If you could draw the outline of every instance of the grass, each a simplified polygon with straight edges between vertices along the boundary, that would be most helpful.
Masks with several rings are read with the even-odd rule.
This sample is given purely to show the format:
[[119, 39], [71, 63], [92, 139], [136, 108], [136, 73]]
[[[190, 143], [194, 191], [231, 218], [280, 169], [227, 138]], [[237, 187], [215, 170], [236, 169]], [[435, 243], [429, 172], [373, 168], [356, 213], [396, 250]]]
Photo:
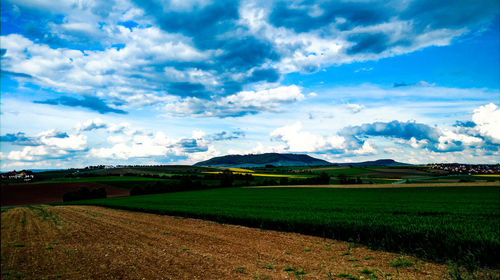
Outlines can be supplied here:
[[302, 279], [303, 274], [304, 275], [308, 273], [302, 268], [297, 268], [299, 269], [292, 267], [286, 267], [285, 266], [284, 271], [289, 272], [293, 272], [297, 279]]
[[390, 265], [395, 268], [406, 267], [410, 267], [414, 265], [411, 261], [404, 257], [400, 257], [391, 261]]
[[246, 268], [241, 266], [237, 266], [239, 267], [236, 267], [236, 272], [243, 274], [246, 274]]
[[443, 261], [449, 260], [466, 263], [472, 262], [487, 266], [500, 267], [500, 234], [498, 230], [500, 223], [500, 188], [491, 187], [464, 187], [365, 189], [278, 188], [255, 189], [241, 188], [232, 188], [115, 198], [77, 202], [79, 204], [91, 204], [131, 210], [208, 219], [223, 223], [239, 224], [259, 228], [295, 232], [345, 240], [353, 240], [377, 249], [408, 253], [434, 260]]
[[[233, 172], [233, 174], [240, 174], [242, 175], [249, 174], [255, 177], [266, 177], [283, 178], [283, 177], [295, 179], [300, 179], [309, 178], [306, 176], [293, 175], [277, 174], [267, 174], [259, 173], [239, 172]], [[220, 171], [210, 171], [206, 172], [202, 172], [205, 174], [221, 174], [224, 172]]]
[[366, 268], [365, 268], [359, 272], [362, 274], [368, 275], [373, 274], [374, 271], [370, 270]]
[[348, 273], [341, 273], [336, 275], [339, 276], [337, 277], [344, 278], [350, 280], [355, 280], [359, 279], [359, 278]]
[[46, 207], [42, 205], [38, 205], [34, 206], [30, 205], [27, 207], [32, 210], [34, 210], [38, 212], [35, 216], [36, 217], [41, 217], [43, 221], [48, 221], [53, 222], [55, 226], [62, 226], [62, 219], [51, 211], [47, 211]]

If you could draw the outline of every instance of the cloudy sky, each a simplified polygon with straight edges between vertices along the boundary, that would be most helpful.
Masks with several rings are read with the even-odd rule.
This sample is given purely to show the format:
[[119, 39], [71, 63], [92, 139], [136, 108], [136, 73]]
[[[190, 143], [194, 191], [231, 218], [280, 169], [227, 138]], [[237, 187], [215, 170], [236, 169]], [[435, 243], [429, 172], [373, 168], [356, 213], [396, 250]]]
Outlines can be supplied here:
[[452, 162], [477, 163], [498, 163], [500, 156], [499, 6], [497, 0], [473, 1], [400, 0], [392, 1], [314, 1], [104, 0], [11, 0], [1, 0], [1, 170], [80, 167], [98, 164], [190, 164], [219, 155], [273, 152], [304, 153], [333, 162], [349, 162], [388, 158], [411, 163]]

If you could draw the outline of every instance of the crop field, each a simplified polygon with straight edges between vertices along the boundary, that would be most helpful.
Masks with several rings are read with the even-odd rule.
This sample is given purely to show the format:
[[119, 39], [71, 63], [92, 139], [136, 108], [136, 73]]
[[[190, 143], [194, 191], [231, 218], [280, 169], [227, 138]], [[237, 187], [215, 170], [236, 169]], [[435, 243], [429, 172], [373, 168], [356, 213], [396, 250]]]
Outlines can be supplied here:
[[200, 218], [223, 222], [277, 230], [295, 232], [362, 243], [376, 249], [410, 253], [428, 259], [440, 261], [451, 260], [460, 263], [500, 267], [500, 188], [496, 186], [475, 187], [408, 188], [367, 188], [345, 189], [307, 188], [234, 188], [115, 198], [78, 202], [82, 204], [89, 204], [156, 213]]
[[[32, 206], [2, 209], [1, 250], [1, 279], [210, 279], [404, 279], [446, 279], [449, 269], [446, 265], [427, 262], [409, 256], [372, 250], [356, 244], [318, 237], [221, 224], [200, 220], [118, 210], [92, 206]], [[489, 272], [483, 276], [493, 275]]]
[[[304, 176], [285, 174], [278, 174], [260, 173], [256, 173], [236, 171], [232, 171], [233, 174], [237, 174], [242, 175], [249, 174], [254, 177], [263, 177], [284, 178], [298, 179], [302, 179], [310, 177], [311, 176]], [[203, 174], [223, 174], [223, 171], [210, 171], [208, 172], [203, 172]]]

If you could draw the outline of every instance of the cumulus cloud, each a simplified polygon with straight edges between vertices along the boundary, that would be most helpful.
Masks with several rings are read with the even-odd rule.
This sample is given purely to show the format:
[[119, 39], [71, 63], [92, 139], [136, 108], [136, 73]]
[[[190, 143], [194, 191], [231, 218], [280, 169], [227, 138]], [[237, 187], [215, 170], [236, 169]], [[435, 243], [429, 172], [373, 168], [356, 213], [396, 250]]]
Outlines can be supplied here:
[[394, 154], [402, 152], [403, 151], [396, 149], [398, 148], [389, 147], [391, 148], [385, 148], [384, 151], [385, 153]]
[[[27, 138], [32, 142], [21, 150], [14, 150], [5, 155], [8, 160], [23, 161], [37, 161], [50, 158], [61, 158], [75, 152], [83, 151], [87, 149], [87, 137], [84, 135], [78, 135], [68, 134], [64, 132], [60, 132], [53, 130], [48, 130], [40, 133], [35, 136]], [[23, 137], [25, 137], [23, 133]]]
[[[158, 158], [164, 161], [170, 157], [179, 157], [189, 161], [189, 159], [202, 158], [205, 156], [218, 153], [213, 146], [208, 143], [211, 141], [219, 141], [213, 139], [212, 135], [207, 135], [202, 131], [193, 131], [191, 137], [183, 137], [176, 139], [168, 136], [164, 133], [159, 131], [148, 133], [135, 133], [138, 131], [128, 124], [123, 124], [119, 125], [111, 125], [109, 132], [114, 134], [107, 137], [107, 147], [95, 148], [89, 150], [88, 155], [89, 158], [130, 160], [140, 158]], [[116, 134], [117, 130], [120, 133]]]
[[[383, 58], [411, 52], [430, 46], [448, 45], [454, 38], [479, 29], [492, 20], [498, 8], [498, 1], [483, 1], [466, 5], [456, 5], [450, 1], [430, 2], [426, 0], [384, 3], [311, 1], [307, 2], [274, 1], [267, 3], [256, 1], [154, 1], [125, 0], [103, 1], [61, 1], [55, 6], [46, 1], [29, 1], [7, 0], [2, 7], [7, 21], [23, 34], [2, 35], [2, 72], [16, 79], [22, 79], [57, 92], [81, 94], [83, 99], [65, 96], [39, 101], [46, 104], [83, 107], [102, 113], [126, 113], [122, 108], [147, 106], [171, 101], [166, 96], [182, 97], [179, 106], [197, 115], [202, 103], [207, 101], [234, 102], [228, 97], [243, 98], [260, 84], [279, 82], [283, 74], [294, 72], [315, 72], [326, 66]], [[238, 115], [223, 104], [217, 110], [229, 110], [227, 114], [212, 112], [220, 116]], [[269, 109], [256, 105], [252, 113]], [[120, 109], [109, 104], [121, 104]]]
[[355, 104], [347, 104], [345, 105], [347, 109], [348, 109], [353, 113], [357, 113], [364, 109], [365, 107], [363, 105]]
[[373, 155], [378, 153], [374, 146], [367, 141], [365, 141], [362, 146], [358, 149], [352, 151], [353, 154], [360, 155]]
[[182, 139], [176, 144], [179, 145], [184, 152], [189, 153], [201, 152], [205, 152], [209, 149], [208, 148], [204, 139], [184, 138], [186, 139]]
[[363, 143], [371, 137], [384, 137], [392, 140], [396, 143], [407, 145], [415, 149], [425, 149], [436, 152], [447, 152], [462, 151], [468, 148], [480, 148], [495, 151], [499, 149], [497, 144], [500, 144], [500, 131], [497, 124], [500, 122], [500, 111], [495, 104], [491, 103], [486, 105], [481, 106], [473, 111], [472, 121], [457, 121], [453, 128], [449, 129], [443, 129], [412, 121], [404, 122], [397, 121], [368, 123], [357, 126], [351, 126], [343, 128], [339, 133], [347, 139], [349, 144], [354, 147]]
[[344, 137], [334, 135], [326, 136], [317, 135], [306, 131], [302, 131], [302, 122], [297, 122], [297, 123], [275, 129], [270, 135], [272, 139], [286, 143], [286, 150], [293, 152], [313, 152], [344, 149], [345, 145], [345, 141]]
[[83, 135], [67, 135], [65, 132], [63, 136], [55, 134], [51, 131], [48, 133], [40, 135], [40, 142], [45, 145], [51, 147], [63, 150], [73, 151], [77, 151], [86, 149], [87, 145], [87, 136]]
[[79, 131], [90, 131], [99, 129], [103, 129], [107, 128], [107, 126], [102, 119], [97, 118], [95, 119], [88, 120], [82, 123], [77, 124], [76, 128], [78, 132]]
[[218, 117], [235, 117], [262, 112], [275, 112], [279, 111], [281, 106], [301, 101], [305, 98], [299, 87], [293, 85], [291, 86], [284, 86], [266, 90], [254, 91], [243, 91], [233, 95], [209, 101], [193, 97], [184, 99], [181, 101], [167, 105], [165, 109], [170, 114], [176, 116]]
[[352, 126], [342, 129], [341, 135], [353, 135], [358, 137], [373, 136], [380, 136], [398, 138], [408, 140], [414, 138], [417, 140], [428, 139], [436, 142], [441, 134], [439, 130], [425, 124], [413, 122], [401, 122], [396, 120], [391, 122], [379, 122], [364, 124], [357, 126]]
[[427, 147], [429, 144], [429, 140], [425, 139], [418, 140], [414, 137], [412, 137], [408, 140], [402, 139], [395, 139], [396, 144], [397, 143], [406, 144], [410, 146], [415, 149], [419, 149]]
[[240, 130], [230, 132], [222, 131], [218, 133], [214, 133], [214, 134], [208, 136], [207, 138], [213, 141], [224, 141], [237, 139], [245, 137], [245, 133], [244, 132]]
[[458, 134], [452, 131], [448, 130], [444, 130], [438, 140], [437, 147], [438, 151], [460, 151], [465, 148], [463, 147], [479, 145], [484, 141], [480, 138], [462, 134]]
[[18, 132], [16, 133], [8, 133], [0, 137], [0, 141], [3, 142], [7, 142], [11, 143], [15, 145], [30, 146], [35, 146], [40, 144], [40, 142], [36, 139], [35, 138], [26, 136], [26, 134], [22, 132]]
[[139, 129], [133, 128], [130, 124], [126, 122], [121, 122], [123, 123], [115, 124], [109, 124], [107, 130], [108, 132], [113, 133], [120, 134], [124, 134], [129, 136], [137, 134], [141, 134], [144, 132]]
[[[467, 9], [458, 8], [450, 2], [442, 1], [437, 4], [425, 4], [426, 1], [413, 1], [410, 5], [399, 2], [379, 4], [363, 2], [295, 2], [277, 1], [268, 5], [259, 5], [252, 1], [246, 1], [240, 8], [241, 22], [246, 25], [255, 36], [271, 41], [281, 56], [281, 69], [284, 73], [297, 71], [310, 72], [319, 70], [322, 66], [355, 61], [376, 59], [409, 52], [432, 45], [437, 46], [448, 45], [453, 38], [465, 33], [469, 30], [492, 19], [495, 13], [491, 9], [499, 6], [491, 0], [487, 5], [477, 3], [473, 8], [478, 14], [471, 17]], [[457, 24], [461, 21], [444, 21], [443, 11], [454, 12], [454, 18], [463, 19], [463, 25]], [[410, 9], [426, 6], [429, 10], [419, 14]]]
[[105, 148], [91, 148], [88, 155], [95, 158], [109, 158], [124, 159], [139, 158], [161, 156], [166, 156], [169, 151], [169, 147], [175, 142], [160, 131], [152, 136], [144, 135], [134, 135], [130, 141], [128, 138], [112, 138], [107, 140], [113, 144], [113, 147]]
[[472, 120], [476, 125], [475, 128], [479, 131], [480, 135], [488, 139], [492, 142], [496, 144], [500, 144], [500, 110], [497, 105], [490, 103], [486, 105], [481, 106], [473, 111]]

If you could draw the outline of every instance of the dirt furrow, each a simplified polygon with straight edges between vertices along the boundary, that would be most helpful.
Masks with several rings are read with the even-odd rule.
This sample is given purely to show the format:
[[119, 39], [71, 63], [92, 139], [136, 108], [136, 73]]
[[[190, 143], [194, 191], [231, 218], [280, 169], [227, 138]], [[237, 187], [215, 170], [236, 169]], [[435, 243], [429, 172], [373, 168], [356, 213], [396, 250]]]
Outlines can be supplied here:
[[[236, 279], [340, 279], [348, 277], [370, 279], [443, 279], [446, 275], [446, 267], [405, 256], [383, 252], [373, 251], [349, 243], [298, 234], [267, 231], [239, 226], [225, 225], [206, 221], [124, 211], [88, 206], [60, 206], [40, 209], [16, 208], [2, 213], [2, 279], [15, 279], [16, 275], [25, 279]], [[24, 247], [14, 247], [19, 242], [24, 242]], [[26, 219], [23, 227], [24, 214]]]

